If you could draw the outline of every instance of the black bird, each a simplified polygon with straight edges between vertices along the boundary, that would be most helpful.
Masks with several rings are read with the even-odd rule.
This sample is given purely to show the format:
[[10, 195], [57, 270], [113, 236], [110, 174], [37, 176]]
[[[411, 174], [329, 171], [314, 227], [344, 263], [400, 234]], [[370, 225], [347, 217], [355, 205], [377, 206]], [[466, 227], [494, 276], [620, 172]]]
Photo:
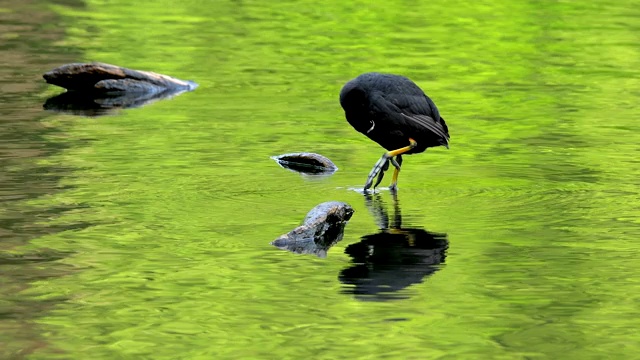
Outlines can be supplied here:
[[424, 152], [428, 147], [444, 146], [448, 148], [450, 138], [445, 120], [441, 117], [435, 104], [414, 82], [403, 76], [371, 72], [362, 74], [346, 83], [340, 93], [340, 102], [345, 112], [346, 119], [354, 128], [388, 150], [373, 167], [364, 186], [365, 192], [371, 187], [374, 178], [378, 175], [374, 188], [380, 183], [390, 163], [395, 167], [391, 187], [392, 191], [397, 188], [397, 180], [402, 162], [402, 156]]

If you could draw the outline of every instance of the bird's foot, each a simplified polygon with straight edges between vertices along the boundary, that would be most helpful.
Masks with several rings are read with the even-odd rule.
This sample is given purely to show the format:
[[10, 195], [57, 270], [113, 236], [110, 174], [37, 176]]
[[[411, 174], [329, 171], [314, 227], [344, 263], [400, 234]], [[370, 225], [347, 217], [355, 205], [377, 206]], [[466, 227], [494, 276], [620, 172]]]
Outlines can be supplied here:
[[384, 172], [388, 169], [389, 165], [390, 158], [386, 152], [376, 163], [369, 174], [367, 180], [365, 184], [364, 189], [366, 191], [372, 186], [374, 178], [377, 176], [376, 182], [373, 186], [374, 189], [382, 180], [384, 176]]

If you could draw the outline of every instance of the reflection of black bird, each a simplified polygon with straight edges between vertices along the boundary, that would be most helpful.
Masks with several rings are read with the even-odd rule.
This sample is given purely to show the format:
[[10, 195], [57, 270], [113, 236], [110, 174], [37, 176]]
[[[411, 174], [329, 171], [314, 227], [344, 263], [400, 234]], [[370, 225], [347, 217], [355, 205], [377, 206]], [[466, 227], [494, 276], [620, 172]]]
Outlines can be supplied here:
[[376, 218], [381, 231], [375, 234], [363, 236], [360, 242], [349, 245], [344, 251], [353, 258], [354, 265], [342, 271], [339, 277], [340, 281], [346, 284], [355, 285], [344, 290], [364, 300], [387, 300], [401, 298], [393, 293], [406, 288], [414, 284], [421, 283], [425, 277], [432, 274], [440, 269], [439, 265], [444, 263], [448, 242], [445, 234], [432, 233], [420, 228], [402, 227], [402, 218], [397, 201], [395, 201], [393, 222], [389, 225], [389, 218], [383, 205], [377, 194], [375, 201], [367, 195], [367, 206]]
[[397, 178], [401, 167], [403, 154], [411, 154], [423, 152], [428, 148], [443, 145], [448, 148], [449, 138], [448, 128], [433, 101], [413, 82], [405, 77], [396, 75], [375, 73], [365, 73], [346, 83], [340, 92], [340, 102], [344, 110], [347, 121], [358, 131], [362, 133], [388, 150], [375, 165], [371, 171], [364, 187], [365, 192], [371, 187], [374, 178], [378, 175], [374, 188], [380, 183], [390, 163], [395, 167], [391, 186], [391, 190], [397, 187]]

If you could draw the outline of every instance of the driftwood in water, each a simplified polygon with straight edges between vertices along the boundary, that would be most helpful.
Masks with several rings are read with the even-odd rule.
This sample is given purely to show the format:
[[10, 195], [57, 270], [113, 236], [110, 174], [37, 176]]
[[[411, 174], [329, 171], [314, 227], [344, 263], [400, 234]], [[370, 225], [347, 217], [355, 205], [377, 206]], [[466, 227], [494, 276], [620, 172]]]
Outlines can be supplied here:
[[92, 63], [77, 63], [67, 64], [47, 72], [43, 76], [47, 83], [59, 86], [71, 91], [78, 91], [98, 93], [121, 93], [125, 92], [138, 93], [161, 93], [167, 91], [187, 91], [194, 90], [197, 86], [195, 82], [181, 80], [168, 76], [146, 71], [134, 70], [104, 63], [96, 62]]
[[120, 109], [140, 107], [156, 101], [174, 97], [184, 92], [194, 90], [197, 86], [195, 82], [181, 80], [152, 72], [133, 70], [102, 63], [74, 63], [61, 66], [42, 75], [47, 82], [67, 89], [69, 91], [47, 99], [43, 107], [47, 110], [85, 116], [98, 116], [108, 114]]
[[270, 243], [276, 247], [300, 254], [314, 254], [320, 257], [326, 257], [327, 250], [336, 243], [342, 240], [345, 225], [353, 214], [354, 210], [351, 206], [342, 202], [332, 201], [320, 204], [313, 208], [306, 216], [302, 225], [283, 235]]
[[314, 153], [303, 152], [301, 153], [290, 153], [272, 157], [280, 166], [286, 169], [303, 174], [310, 175], [329, 175], [334, 173], [338, 168], [331, 160], [324, 156]]

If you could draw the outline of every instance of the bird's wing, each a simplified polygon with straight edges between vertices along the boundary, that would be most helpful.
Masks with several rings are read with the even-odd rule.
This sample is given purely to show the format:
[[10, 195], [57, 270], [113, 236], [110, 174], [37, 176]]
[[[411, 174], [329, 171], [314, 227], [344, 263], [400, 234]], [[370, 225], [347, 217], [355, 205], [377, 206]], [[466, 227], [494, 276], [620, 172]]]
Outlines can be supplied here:
[[426, 115], [438, 122], [440, 119], [440, 114], [438, 109], [434, 102], [412, 81], [406, 78], [402, 78], [391, 90], [391, 95], [386, 99], [399, 108], [403, 113], [408, 114]]
[[380, 104], [378, 111], [389, 115], [397, 121], [404, 122], [410, 126], [426, 129], [438, 136], [442, 139], [444, 145], [448, 145], [450, 137], [448, 133], [448, 129], [440, 115], [436, 106], [420, 89], [408, 93], [396, 92], [391, 95], [385, 95], [379, 94], [376, 104]]
[[446, 142], [447, 146], [449, 142], [449, 136], [448, 131], [444, 128], [442, 123], [435, 121], [432, 117], [424, 115], [417, 115], [415, 114], [409, 115], [402, 113], [400, 114], [410, 122], [419, 125], [419, 126], [427, 129], [441, 138]]

